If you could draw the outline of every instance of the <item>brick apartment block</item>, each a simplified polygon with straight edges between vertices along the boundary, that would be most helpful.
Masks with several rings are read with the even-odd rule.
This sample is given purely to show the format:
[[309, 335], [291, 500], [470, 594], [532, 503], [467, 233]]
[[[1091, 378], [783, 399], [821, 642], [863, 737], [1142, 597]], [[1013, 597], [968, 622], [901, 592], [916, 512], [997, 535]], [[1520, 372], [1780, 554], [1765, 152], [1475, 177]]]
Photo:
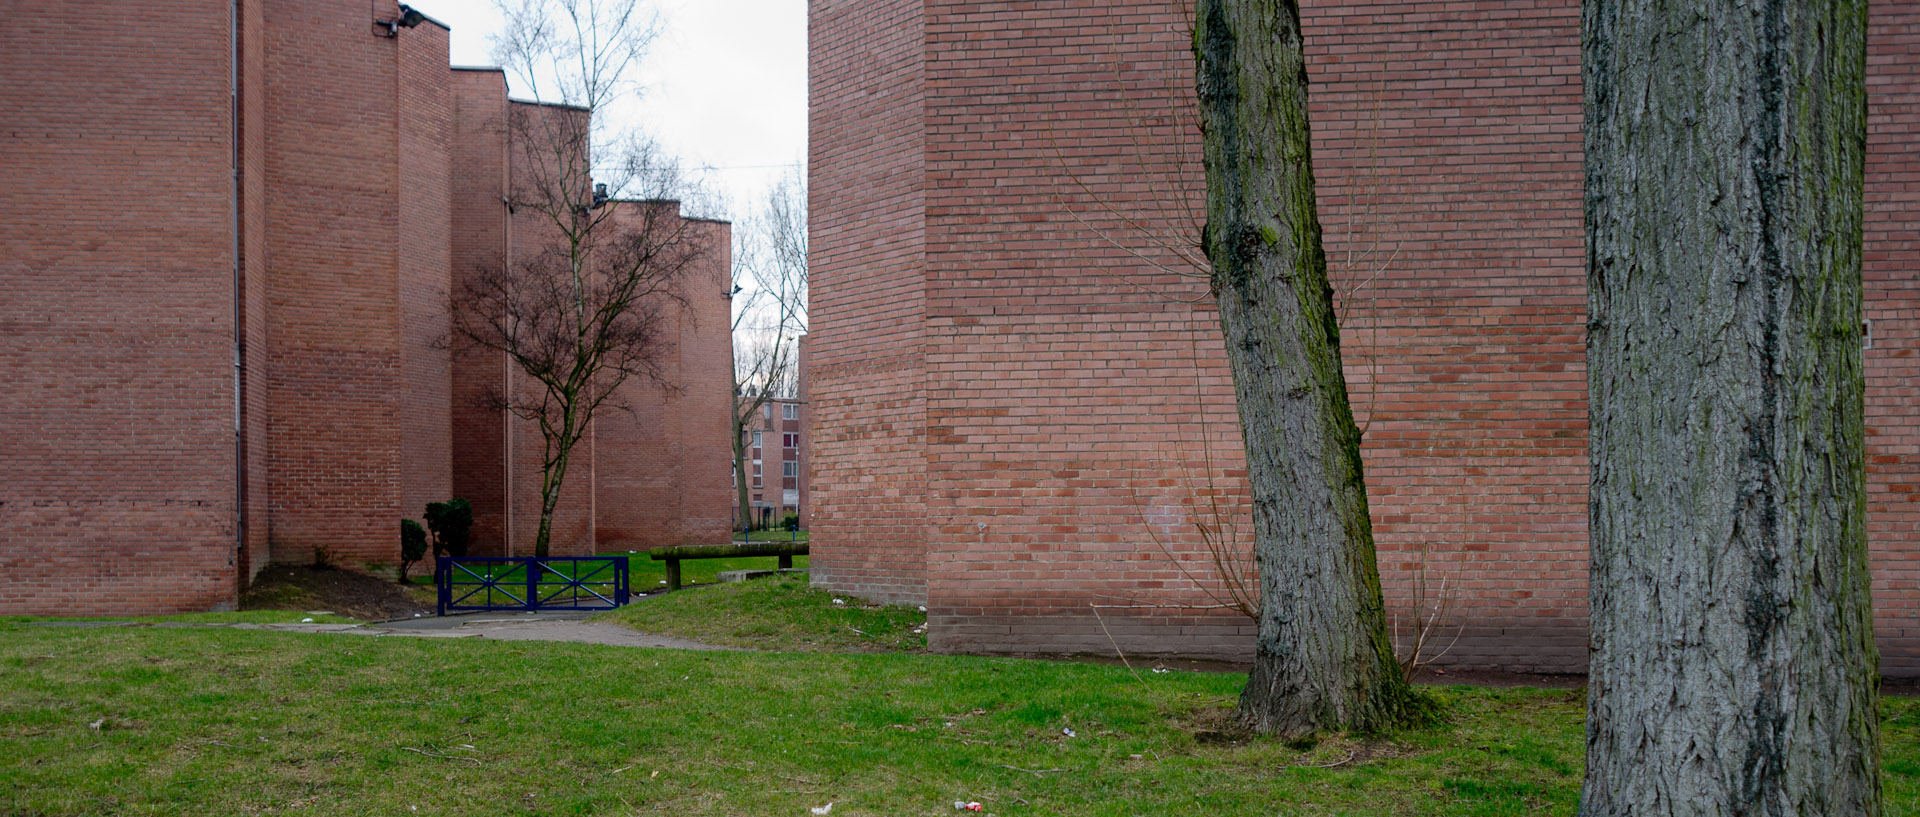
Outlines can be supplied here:
[[[811, 0], [813, 574], [815, 583], [867, 597], [928, 604], [935, 650], [1251, 656], [1251, 622], [1213, 607], [1219, 589], [1204, 540], [1247, 541], [1244, 458], [1213, 305], [1189, 249], [1203, 218], [1204, 181], [1191, 109], [1189, 3], [1154, 0]], [[1420, 565], [1451, 598], [1452, 665], [1583, 671], [1586, 655], [1587, 486], [1579, 7], [1573, 0], [1398, 2], [1303, 4], [1319, 194], [1389, 611], [1403, 624], [1414, 612]], [[1920, 151], [1920, 1], [1896, 0], [1871, 6], [1866, 245], [1868, 503], [1878, 632], [1885, 672], [1920, 676]]]
[[[743, 435], [748, 473], [748, 500], [754, 514], [753, 524], [778, 525], [788, 513], [797, 515], [802, 529], [806, 529], [808, 516], [807, 449], [810, 443], [807, 427], [806, 338], [803, 334], [796, 342], [798, 349], [796, 388], [793, 397], [769, 399], [750, 420]], [[737, 531], [742, 525], [736, 510], [733, 526]]]
[[[398, 562], [397, 522], [432, 501], [465, 494], [477, 504], [481, 552], [528, 552], [539, 434], [475, 401], [483, 385], [512, 378], [501, 357], [450, 349], [447, 299], [463, 272], [527, 251], [534, 235], [508, 213], [502, 196], [517, 176], [503, 118], [510, 105], [500, 71], [448, 69], [448, 30], [433, 21], [391, 31], [373, 21], [400, 16], [394, 3], [351, 0], [171, 0], [115, 6], [36, 0], [14, 9], [0, 32], [0, 168], [0, 366], [11, 378], [0, 398], [0, 614], [152, 613], [226, 608], [265, 563], [310, 561], [320, 548], [349, 568]], [[726, 224], [696, 223], [721, 249], [682, 282], [687, 310], [669, 310], [664, 372], [672, 388], [629, 385], [625, 411], [602, 414], [568, 478], [556, 554], [655, 542], [718, 541], [727, 534], [728, 482], [724, 402], [727, 398]], [[622, 216], [673, 203], [617, 202]]]

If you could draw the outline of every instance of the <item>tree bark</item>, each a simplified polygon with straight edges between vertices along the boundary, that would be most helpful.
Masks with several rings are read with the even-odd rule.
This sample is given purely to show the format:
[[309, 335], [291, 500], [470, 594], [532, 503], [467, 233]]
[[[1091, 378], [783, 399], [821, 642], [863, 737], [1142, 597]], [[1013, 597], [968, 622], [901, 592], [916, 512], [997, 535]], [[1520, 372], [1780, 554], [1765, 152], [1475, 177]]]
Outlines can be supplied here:
[[1865, 537], [1861, 277], [1866, 3], [1862, 0], [1661, 3], [1648, 0], [1586, 0], [1584, 11], [1591, 455], [1591, 672], [1583, 815], [1878, 815], [1877, 679]]
[[739, 414], [739, 385], [735, 383], [735, 396], [733, 400], [732, 446], [734, 461], [735, 482], [739, 524], [741, 530], [749, 530], [751, 526], [751, 511], [748, 478], [747, 446], [748, 425], [756, 408], [750, 408], [744, 417]]
[[1256, 731], [1293, 735], [1329, 729], [1375, 730], [1409, 715], [1414, 698], [1392, 654], [1383, 608], [1358, 446], [1360, 438], [1349, 406], [1315, 197], [1307, 109], [1307, 86], [1297, 5], [1291, 0], [1198, 0], [1193, 43], [1208, 183], [1208, 222], [1203, 236], [1234, 381], [1253, 494], [1256, 550], [1261, 592], [1256, 660], [1240, 702], [1240, 717]]

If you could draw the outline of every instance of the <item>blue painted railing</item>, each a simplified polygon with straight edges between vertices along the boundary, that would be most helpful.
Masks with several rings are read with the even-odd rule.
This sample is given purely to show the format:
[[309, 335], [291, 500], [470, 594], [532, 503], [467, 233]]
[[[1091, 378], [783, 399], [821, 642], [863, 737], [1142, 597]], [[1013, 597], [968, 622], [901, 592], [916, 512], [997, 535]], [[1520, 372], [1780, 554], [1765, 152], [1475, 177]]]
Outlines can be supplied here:
[[606, 610], [625, 605], [629, 597], [628, 556], [600, 557], [439, 557], [436, 561], [436, 581], [439, 615], [462, 611]]

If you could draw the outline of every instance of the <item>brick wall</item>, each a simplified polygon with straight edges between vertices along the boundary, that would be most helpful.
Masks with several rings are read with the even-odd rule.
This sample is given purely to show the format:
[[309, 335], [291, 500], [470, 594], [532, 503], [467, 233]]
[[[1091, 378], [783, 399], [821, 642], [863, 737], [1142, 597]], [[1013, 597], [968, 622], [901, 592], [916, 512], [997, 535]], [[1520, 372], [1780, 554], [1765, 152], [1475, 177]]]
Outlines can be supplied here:
[[[512, 187], [501, 72], [447, 70], [448, 31], [431, 22], [387, 36], [371, 20], [399, 16], [392, 2], [245, 0], [236, 4], [174, 0], [100, 16], [81, 4], [44, 4], [0, 33], [8, 76], [33, 78], [0, 89], [9, 127], [0, 136], [10, 180], [0, 198], [0, 356], [17, 385], [0, 398], [0, 613], [176, 612], [233, 606], [236, 592], [269, 561], [308, 562], [321, 547], [345, 568], [393, 567], [398, 561], [395, 522], [457, 492], [476, 501], [478, 552], [503, 552], [506, 496], [516, 497], [517, 542], [530, 546], [537, 516], [538, 434], [481, 404], [484, 390], [523, 388], [495, 355], [465, 355], [455, 380], [446, 304], [456, 277], [507, 258], [514, 236], [502, 197]], [[725, 434], [727, 324], [721, 291], [728, 261], [722, 253], [700, 269], [688, 294], [700, 314], [675, 317], [672, 382], [686, 389], [662, 398], [664, 460], [613, 463], [650, 479], [649, 497], [673, 493], [686, 513], [672, 518], [648, 503], [641, 536], [724, 537], [726, 456]], [[590, 439], [576, 456], [555, 552], [592, 553], [595, 457]], [[537, 220], [515, 216], [523, 249], [538, 247]], [[515, 106], [564, 120], [580, 118], [572, 109]], [[725, 245], [725, 224], [695, 223]]]
[[244, 463], [244, 546], [236, 579], [243, 586], [271, 561], [269, 526], [268, 455], [268, 409], [265, 376], [267, 361], [267, 282], [266, 155], [267, 135], [265, 125], [266, 78], [264, 0], [244, 0], [238, 21], [241, 61], [239, 77], [241, 153], [241, 195], [237, 209], [241, 230], [241, 253], [244, 272], [240, 285], [241, 316], [244, 324], [241, 445]]
[[728, 539], [733, 493], [730, 444], [731, 350], [729, 304], [731, 228], [727, 223], [682, 219], [676, 202], [615, 202], [619, 228], [705, 248], [700, 257], [679, 273], [673, 288], [681, 301], [661, 297], [648, 304], [663, 327], [657, 356], [661, 379], [635, 378], [622, 386], [617, 405], [603, 409], [596, 420], [595, 533], [598, 551], [643, 550], [654, 546], [724, 543]]
[[877, 598], [909, 602], [926, 599], [927, 503], [923, 340], [925, 336], [924, 59], [919, 0], [809, 0], [809, 41], [811, 45], [809, 187], [812, 414], [815, 428], [811, 496], [813, 501], [811, 569], [813, 582]]
[[0, 403], [0, 611], [19, 614], [75, 614], [103, 608], [153, 613], [230, 607], [234, 603], [236, 543], [234, 329], [236, 263], [228, 2], [176, 0], [100, 12], [97, 6], [78, 2], [43, 2], [0, 25], [0, 62], [11, 81], [0, 84], [0, 163], [7, 180], [0, 188], [0, 368], [9, 378]]
[[[457, 294], [478, 271], [504, 263], [507, 241], [505, 110], [507, 93], [504, 73], [493, 69], [453, 70], [450, 81], [454, 102], [452, 161], [453, 216], [452, 292]], [[451, 415], [452, 443], [452, 494], [469, 499], [475, 515], [471, 546], [473, 555], [505, 555], [507, 450], [505, 418], [493, 405], [507, 365], [502, 354], [481, 349], [456, 337], [453, 344]]]
[[393, 563], [397, 554], [397, 521], [401, 514], [401, 408], [403, 397], [399, 328], [399, 226], [396, 38], [374, 37], [366, 6], [351, 0], [270, 0], [265, 4], [267, 36], [267, 142], [269, 501], [271, 547], [276, 561], [310, 561], [321, 548], [338, 564]]
[[[585, 168], [586, 113], [578, 108], [510, 101], [507, 107], [508, 195], [518, 200], [533, 201], [549, 195], [540, 188], [559, 183], [563, 174]], [[505, 498], [510, 507], [509, 554], [533, 555], [539, 527], [541, 466], [545, 452], [544, 439], [535, 422], [514, 418], [507, 423], [508, 481]], [[549, 554], [555, 556], [591, 555], [595, 549], [593, 540], [594, 498], [592, 487], [596, 462], [595, 436], [591, 428], [572, 452], [552, 521]], [[536, 208], [522, 205], [508, 215], [508, 262], [522, 268], [532, 264], [563, 263], [552, 255], [564, 252], [565, 238]], [[538, 398], [538, 384], [515, 366], [505, 368], [503, 390], [522, 402]], [[584, 197], [591, 181], [581, 174], [564, 182]]]
[[[1245, 516], [1237, 425], [1211, 307], [1181, 248], [1197, 237], [1202, 180], [1187, 101], [1192, 88], [1183, 3], [934, 1], [861, 10], [880, 31], [848, 47], [835, 25], [849, 11], [816, 2], [813, 43], [815, 323], [818, 510], [816, 581], [846, 591], [894, 598], [869, 575], [924, 582], [937, 650], [1167, 652], [1245, 658], [1252, 645], [1246, 620], [1208, 610], [1218, 585], [1197, 530]], [[1412, 610], [1420, 565], [1453, 593], [1454, 664], [1577, 671], [1585, 664], [1585, 414], [1578, 6], [1439, 2], [1304, 8], [1320, 197], [1389, 608], [1403, 622]], [[1889, 673], [1920, 673], [1911, 614], [1920, 597], [1914, 545], [1913, 314], [1913, 173], [1914, 3], [1875, 6], [1868, 237], [1870, 493], [1883, 654]], [[843, 407], [876, 401], [880, 378], [832, 376], [900, 357], [893, 339], [914, 332], [923, 357], [879, 422]], [[918, 156], [926, 163], [921, 199], [885, 195], [872, 175]], [[904, 529], [891, 509], [916, 498], [887, 479], [923, 466], [926, 528]], [[897, 36], [920, 46], [918, 74], [877, 71], [869, 52]], [[879, 116], [884, 91], [907, 98], [922, 91], [920, 140]], [[885, 313], [902, 299], [867, 283], [885, 269], [897, 291], [921, 286], [918, 314]], [[840, 565], [889, 566], [868, 574], [836, 572]]]
[[[729, 225], [683, 218], [674, 202], [614, 202], [621, 231], [644, 230], [655, 236], [679, 235], [712, 248], [677, 283], [681, 303], [663, 295], [648, 304], [662, 323], [658, 381], [637, 377], [603, 408], [571, 454], [551, 534], [550, 553], [557, 556], [725, 540], [730, 492], [726, 435], [731, 345], [724, 293], [729, 265]], [[517, 270], [544, 263], [565, 249], [565, 238], [532, 206], [503, 207], [502, 196], [531, 201], [555, 164], [579, 167], [578, 158], [561, 155], [585, 145], [556, 146], [554, 135], [584, 134], [584, 112], [574, 108], [507, 101], [503, 75], [491, 70], [455, 70], [454, 290], [511, 259]], [[501, 355], [461, 341], [455, 348], [453, 411], [454, 445], [453, 491], [475, 502], [475, 554], [530, 555], [537, 537], [543, 438], [535, 422], [504, 416], [497, 401], [502, 394], [536, 398], [536, 384]], [[583, 177], [573, 186], [589, 189]]]
[[1886, 2], [1870, 5], [1864, 280], [1865, 317], [1871, 322], [1871, 348], [1865, 353], [1868, 462], [1868, 534], [1872, 552], [1876, 622], [1884, 672], [1907, 676], [1920, 675], [1920, 408], [1920, 277], [1920, 161], [1914, 146], [1920, 143], [1920, 22], [1920, 2]]
[[[1215, 493], [1236, 513], [1240, 481], [1232, 399], [1205, 290], [1177, 255], [1198, 199], [1182, 182], [1192, 134], [1174, 126], [1168, 92], [1187, 85], [1184, 55], [1164, 46], [1183, 31], [1185, 7], [1169, 3], [1112, 8], [1096, 0], [1037, 4], [936, 2], [927, 4], [927, 448], [930, 530], [928, 585], [932, 645], [939, 650], [1103, 651], [1221, 653], [1248, 641], [1240, 619], [1204, 609], [1213, 580], [1194, 524], [1212, 524]], [[1171, 235], [1137, 234], [1128, 223], [1165, 222]], [[1194, 563], [1198, 586], [1165, 551]]]
[[447, 307], [452, 270], [452, 76], [447, 65], [449, 31], [431, 23], [400, 31], [395, 39], [398, 65], [393, 96], [398, 128], [396, 173], [398, 204], [398, 306], [400, 354], [400, 515], [423, 520], [425, 504], [451, 498], [451, 357], [446, 342], [450, 329]]
[[1461, 637], [1449, 657], [1460, 663], [1579, 671], [1586, 663], [1586, 454], [1578, 4], [1437, 3], [1386, 16], [1371, 7], [1321, 8], [1304, 17], [1314, 78], [1315, 156], [1336, 287], [1343, 293], [1343, 341], [1364, 448], [1382, 575], [1395, 616], [1408, 620], [1423, 548], [1431, 581], [1448, 580]]

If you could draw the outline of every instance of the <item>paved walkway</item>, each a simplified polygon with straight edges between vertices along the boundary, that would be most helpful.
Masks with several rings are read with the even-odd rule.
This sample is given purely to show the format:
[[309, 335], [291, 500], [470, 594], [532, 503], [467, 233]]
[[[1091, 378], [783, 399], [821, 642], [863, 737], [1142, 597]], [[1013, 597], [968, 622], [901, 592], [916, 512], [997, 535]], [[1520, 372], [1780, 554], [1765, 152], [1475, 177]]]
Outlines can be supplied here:
[[[587, 620], [594, 613], [569, 611], [544, 613], [479, 613], [437, 617], [431, 616], [369, 624], [345, 623], [286, 623], [282, 624], [170, 622], [155, 623], [146, 626], [164, 627], [252, 629], [285, 632], [328, 633], [380, 637], [455, 638], [486, 638], [509, 641], [551, 641], [590, 643], [617, 646], [665, 648], [696, 650], [735, 650], [690, 640], [644, 633], [614, 624]], [[44, 626], [140, 626], [138, 622], [99, 621], [95, 622], [35, 622]]]
[[481, 613], [440, 617], [426, 616], [414, 619], [364, 625], [348, 632], [371, 635], [426, 637], [479, 637], [503, 640], [529, 640], [591, 643], [618, 646], [668, 648], [696, 650], [735, 650], [691, 640], [645, 633], [614, 624], [587, 620], [594, 612], [552, 612], [548, 613]]

